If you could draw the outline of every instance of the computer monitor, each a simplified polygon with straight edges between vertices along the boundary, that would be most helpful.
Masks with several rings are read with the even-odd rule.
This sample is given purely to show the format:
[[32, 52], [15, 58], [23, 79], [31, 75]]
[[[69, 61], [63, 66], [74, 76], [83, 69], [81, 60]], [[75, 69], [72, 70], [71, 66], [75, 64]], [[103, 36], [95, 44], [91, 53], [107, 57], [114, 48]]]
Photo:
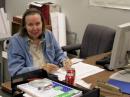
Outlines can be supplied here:
[[130, 62], [129, 63], [130, 57], [130, 23], [124, 23], [126, 24], [119, 25], [117, 26], [117, 30], [114, 41], [112, 52], [111, 56], [110, 65], [107, 67], [111, 70], [114, 70], [118, 68], [122, 68], [124, 70], [117, 69], [121, 71], [119, 71], [111, 75], [109, 78], [112, 79], [125, 82], [130, 82], [130, 68], [127, 67], [129, 67], [128, 65]]
[[110, 64], [108, 68], [111, 70], [113, 70], [119, 68], [126, 67], [124, 66], [128, 65], [128, 56], [127, 58], [128, 54], [128, 51], [130, 51], [130, 23], [124, 23], [126, 24], [122, 24], [117, 26], [117, 30], [114, 41], [112, 52], [111, 57]]

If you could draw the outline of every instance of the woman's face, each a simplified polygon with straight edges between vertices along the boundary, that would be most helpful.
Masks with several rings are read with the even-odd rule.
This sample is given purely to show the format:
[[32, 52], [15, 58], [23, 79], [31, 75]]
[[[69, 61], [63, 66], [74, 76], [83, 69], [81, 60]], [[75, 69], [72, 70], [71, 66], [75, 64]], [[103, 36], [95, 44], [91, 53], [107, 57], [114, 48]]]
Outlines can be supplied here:
[[30, 38], [32, 38], [34, 40], [39, 38], [39, 37], [42, 33], [42, 23], [41, 16], [38, 14], [35, 14], [31, 15], [27, 15], [25, 18], [25, 22], [26, 26], [25, 24], [27, 32]]

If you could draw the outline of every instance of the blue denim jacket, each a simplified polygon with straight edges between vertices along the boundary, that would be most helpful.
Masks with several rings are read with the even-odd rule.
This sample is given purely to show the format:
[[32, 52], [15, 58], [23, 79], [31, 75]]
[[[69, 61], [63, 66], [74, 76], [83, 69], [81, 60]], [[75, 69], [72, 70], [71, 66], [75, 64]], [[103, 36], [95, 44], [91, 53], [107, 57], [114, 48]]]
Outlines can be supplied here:
[[[18, 74], [24, 73], [30, 71], [38, 69], [39, 68], [33, 67], [33, 60], [31, 54], [29, 52], [29, 48], [28, 37], [23, 37], [19, 36], [19, 33], [16, 34], [10, 38], [9, 42], [8, 51], [8, 68], [11, 76]], [[44, 55], [48, 63], [56, 64], [56, 65], [60, 66], [59, 63], [61, 63], [66, 57], [66, 56], [55, 39], [52, 33], [53, 32], [46, 31], [44, 35], [45, 35], [44, 42], [43, 49]]]

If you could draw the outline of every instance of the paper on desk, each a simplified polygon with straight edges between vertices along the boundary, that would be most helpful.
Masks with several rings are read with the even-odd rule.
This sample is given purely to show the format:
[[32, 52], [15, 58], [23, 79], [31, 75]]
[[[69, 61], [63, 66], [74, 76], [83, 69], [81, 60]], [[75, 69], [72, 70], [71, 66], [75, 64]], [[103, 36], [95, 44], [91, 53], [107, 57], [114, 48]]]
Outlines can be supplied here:
[[[104, 71], [104, 69], [100, 68], [99, 67], [88, 64], [81, 62], [79, 62], [77, 63], [73, 65], [72, 64], [72, 68], [75, 68], [76, 74], [75, 78], [76, 76], [76, 79], [80, 79], [93, 75], [102, 71]], [[59, 69], [58, 71], [53, 74], [58, 75], [59, 80], [62, 80], [60, 81], [65, 80], [66, 71], [62, 69]]]
[[24, 92], [23, 97], [33, 97], [29, 95], [30, 94], [25, 93]]
[[66, 71], [62, 68], [61, 68], [52, 74], [57, 75], [59, 80], [61, 81], [65, 80]]
[[84, 61], [82, 60], [84, 59], [76, 58], [72, 58], [71, 60], [73, 64], [80, 62]]
[[86, 83], [84, 80], [80, 79], [81, 80], [77, 80], [76, 79], [75, 84], [77, 84], [85, 88], [90, 89], [92, 84], [90, 83]]

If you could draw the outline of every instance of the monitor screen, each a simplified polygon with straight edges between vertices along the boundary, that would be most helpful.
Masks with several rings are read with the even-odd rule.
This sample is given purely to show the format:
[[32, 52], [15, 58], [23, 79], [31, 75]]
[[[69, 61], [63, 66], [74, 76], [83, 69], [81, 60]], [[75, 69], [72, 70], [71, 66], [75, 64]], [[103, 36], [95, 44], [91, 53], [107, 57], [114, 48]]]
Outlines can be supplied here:
[[112, 52], [111, 57], [110, 64], [108, 68], [111, 70], [118, 69], [116, 68], [121, 68], [127, 65], [128, 65], [127, 55], [127, 51], [130, 51], [130, 23], [126, 23], [124, 24], [118, 25], [117, 28], [116, 35], [114, 41]]

